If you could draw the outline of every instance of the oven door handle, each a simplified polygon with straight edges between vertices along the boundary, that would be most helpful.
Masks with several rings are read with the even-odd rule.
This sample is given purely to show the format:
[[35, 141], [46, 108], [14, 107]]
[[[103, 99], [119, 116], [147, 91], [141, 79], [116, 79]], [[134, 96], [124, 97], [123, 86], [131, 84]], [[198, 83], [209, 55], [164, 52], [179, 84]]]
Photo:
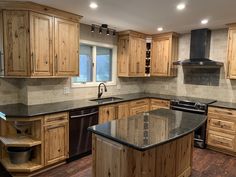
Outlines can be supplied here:
[[90, 116], [98, 114], [98, 111], [94, 112], [86, 114], [78, 115], [74, 115], [70, 116], [70, 119], [81, 118], [88, 116]]
[[171, 109], [175, 110], [176, 109], [182, 111], [189, 111], [201, 113], [205, 113], [205, 111], [201, 110], [190, 109], [176, 106], [170, 106]]

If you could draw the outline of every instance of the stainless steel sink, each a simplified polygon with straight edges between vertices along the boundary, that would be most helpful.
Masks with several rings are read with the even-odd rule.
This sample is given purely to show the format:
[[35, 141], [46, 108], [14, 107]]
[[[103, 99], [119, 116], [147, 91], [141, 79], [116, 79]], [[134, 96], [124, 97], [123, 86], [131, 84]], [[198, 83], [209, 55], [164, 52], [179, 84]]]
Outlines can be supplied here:
[[89, 101], [94, 101], [100, 103], [111, 102], [115, 101], [122, 100], [122, 98], [114, 97], [106, 97], [104, 98], [93, 99]]

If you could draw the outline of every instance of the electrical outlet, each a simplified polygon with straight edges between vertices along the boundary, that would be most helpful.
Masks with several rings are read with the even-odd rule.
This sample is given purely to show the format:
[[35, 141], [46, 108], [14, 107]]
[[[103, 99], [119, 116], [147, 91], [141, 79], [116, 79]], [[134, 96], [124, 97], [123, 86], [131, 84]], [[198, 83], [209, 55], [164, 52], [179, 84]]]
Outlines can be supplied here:
[[64, 87], [64, 91], [63, 89], [64, 94], [69, 94], [70, 92], [70, 88], [68, 87]]

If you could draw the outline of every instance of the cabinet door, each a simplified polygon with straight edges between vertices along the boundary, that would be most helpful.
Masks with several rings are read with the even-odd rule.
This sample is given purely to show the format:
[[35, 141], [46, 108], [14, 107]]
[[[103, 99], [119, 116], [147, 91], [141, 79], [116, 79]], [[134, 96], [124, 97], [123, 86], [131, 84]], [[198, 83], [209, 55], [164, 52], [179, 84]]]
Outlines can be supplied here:
[[29, 67], [28, 63], [29, 59], [29, 16], [28, 11], [19, 11], [9, 10], [11, 11], [5, 10], [7, 11], [3, 11], [4, 37], [4, 42], [5, 64], [5, 75], [8, 76], [27, 76], [28, 74]]
[[131, 116], [141, 113], [149, 111], [149, 100], [147, 99], [141, 99], [143, 100], [139, 100], [130, 102], [130, 116]]
[[154, 39], [152, 44], [152, 48], [151, 67], [151, 75], [154, 76], [168, 76], [169, 74], [170, 64], [171, 64], [169, 60], [170, 56], [170, 42], [169, 38], [164, 38], [162, 39]]
[[45, 165], [48, 165], [53, 164], [57, 162], [59, 162], [67, 158], [68, 156], [68, 132], [68, 122], [64, 123], [57, 124], [51, 125], [49, 125], [45, 127]]
[[130, 37], [130, 66], [129, 64], [130, 70], [130, 76], [136, 77], [139, 76], [144, 76], [145, 74], [145, 60], [146, 44], [145, 40], [141, 38]]
[[48, 76], [52, 76], [53, 74], [52, 68], [53, 48], [52, 37], [53, 39], [53, 17], [36, 13], [31, 12], [30, 15], [30, 38], [31, 58], [31, 69], [32, 75], [39, 76], [37, 75]]
[[117, 105], [117, 119], [125, 119], [129, 117], [129, 103], [121, 103]]
[[118, 60], [117, 58], [118, 62], [118, 76], [128, 76], [129, 74], [129, 39], [127, 38], [120, 38], [118, 41]]
[[103, 106], [99, 107], [99, 122], [100, 124], [104, 123], [108, 121], [115, 120], [116, 118], [116, 106], [114, 105], [106, 105], [108, 106]]
[[60, 76], [74, 76], [78, 75], [79, 70], [78, 72], [79, 50], [79, 43], [78, 45], [79, 39], [79, 24], [74, 22], [57, 18], [55, 18], [55, 64], [55, 75]]
[[229, 78], [232, 79], [236, 79], [236, 29], [231, 29], [233, 30], [229, 30], [228, 45], [228, 73], [227, 73]]

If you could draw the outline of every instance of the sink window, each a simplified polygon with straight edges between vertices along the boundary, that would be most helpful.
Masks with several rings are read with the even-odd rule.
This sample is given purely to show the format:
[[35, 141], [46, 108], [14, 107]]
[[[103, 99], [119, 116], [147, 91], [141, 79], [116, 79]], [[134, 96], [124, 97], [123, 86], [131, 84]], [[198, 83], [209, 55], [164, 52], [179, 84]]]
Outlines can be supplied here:
[[72, 80], [72, 86], [75, 87], [79, 87], [96, 86], [101, 82], [106, 82], [106, 84], [115, 85], [116, 77], [116, 59], [117, 51], [116, 46], [85, 41], [82, 41], [80, 45], [80, 56], [79, 77], [73, 77]]

